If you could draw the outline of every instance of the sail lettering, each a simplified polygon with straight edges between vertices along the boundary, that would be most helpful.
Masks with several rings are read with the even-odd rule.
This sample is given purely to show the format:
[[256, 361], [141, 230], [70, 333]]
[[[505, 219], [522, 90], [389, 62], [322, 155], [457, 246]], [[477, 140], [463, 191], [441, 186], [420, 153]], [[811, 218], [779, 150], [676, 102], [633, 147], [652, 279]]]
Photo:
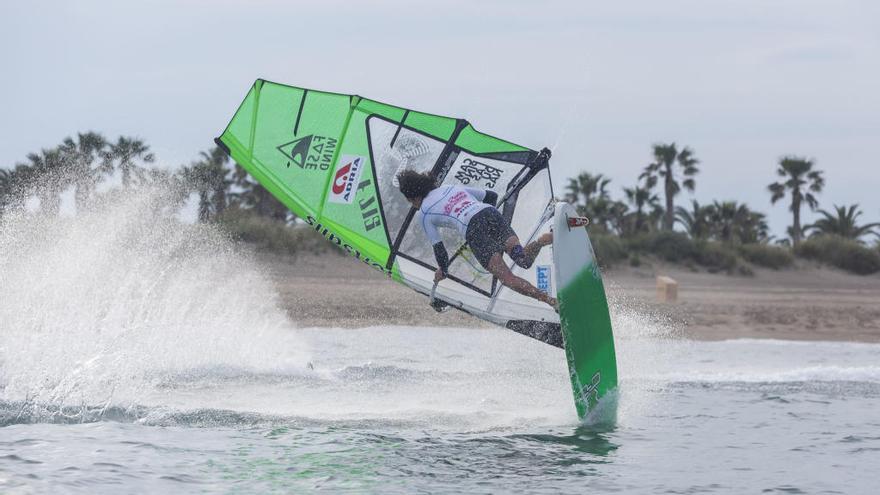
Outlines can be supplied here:
[[[359, 205], [364, 223], [365, 230], [369, 231], [377, 227], [381, 227], [382, 224], [377, 202], [374, 196], [369, 196], [371, 197], [359, 199]], [[371, 179], [365, 179], [358, 184], [358, 192], [368, 188], [371, 184]]]
[[485, 181], [485, 187], [492, 189], [494, 188], [502, 173], [502, 169], [494, 167], [484, 163], [474, 160], [468, 158], [463, 161], [459, 171], [455, 174], [455, 178], [465, 185], [469, 184], [473, 181], [476, 185], [480, 185], [480, 181]]
[[342, 249], [348, 254], [370, 266], [384, 273], [390, 277], [392, 273], [384, 265], [363, 255], [359, 250], [347, 243], [341, 238], [320, 223], [313, 217], [309, 215], [306, 219], [307, 224], [311, 226], [325, 238], [329, 241]]

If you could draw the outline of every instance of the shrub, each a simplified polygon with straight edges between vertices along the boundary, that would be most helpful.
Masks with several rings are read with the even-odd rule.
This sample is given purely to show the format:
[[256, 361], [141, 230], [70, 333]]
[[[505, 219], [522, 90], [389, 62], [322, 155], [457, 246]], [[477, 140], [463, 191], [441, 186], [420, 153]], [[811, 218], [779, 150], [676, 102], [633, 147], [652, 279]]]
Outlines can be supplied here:
[[732, 274], [738, 264], [738, 260], [735, 252], [729, 247], [716, 242], [706, 241], [695, 242], [695, 257], [697, 262], [707, 268], [710, 272], [725, 271]]
[[755, 265], [779, 270], [777, 269], [788, 267], [793, 264], [794, 258], [789, 249], [783, 247], [764, 244], [746, 244], [739, 246], [738, 252], [745, 260]]
[[795, 248], [794, 252], [798, 256], [823, 262], [856, 274], [865, 275], [880, 272], [880, 253], [861, 244], [856, 241], [833, 235], [821, 235], [804, 240]]
[[626, 246], [631, 253], [645, 253], [673, 263], [680, 263], [693, 269], [695, 264], [703, 266], [711, 272], [725, 271], [732, 274], [739, 263], [736, 252], [731, 248], [715, 241], [694, 241], [683, 232], [661, 232], [643, 233], [626, 239]]
[[254, 245], [258, 249], [277, 253], [292, 254], [305, 251], [316, 253], [327, 251], [331, 245], [312, 229], [304, 226], [291, 226], [279, 221], [257, 215], [251, 211], [236, 209], [229, 209], [218, 219], [218, 225], [235, 239]]
[[651, 245], [655, 236], [653, 233], [642, 233], [620, 238], [624, 245], [625, 249], [629, 252], [647, 252], [651, 249]]
[[684, 234], [676, 232], [651, 232], [649, 233], [642, 233], [626, 238], [625, 243], [626, 249], [631, 252], [639, 252], [649, 254], [670, 262], [679, 262], [694, 257], [695, 250], [693, 241]]
[[617, 236], [605, 234], [594, 234], [589, 237], [598, 261], [603, 266], [610, 266], [627, 258], [627, 251], [622, 241]]
[[657, 256], [667, 261], [674, 262], [679, 262], [691, 258], [696, 258], [700, 262], [697, 255], [697, 249], [695, 243], [685, 234], [677, 232], [661, 232], [654, 235], [653, 241], [651, 243], [651, 252]]

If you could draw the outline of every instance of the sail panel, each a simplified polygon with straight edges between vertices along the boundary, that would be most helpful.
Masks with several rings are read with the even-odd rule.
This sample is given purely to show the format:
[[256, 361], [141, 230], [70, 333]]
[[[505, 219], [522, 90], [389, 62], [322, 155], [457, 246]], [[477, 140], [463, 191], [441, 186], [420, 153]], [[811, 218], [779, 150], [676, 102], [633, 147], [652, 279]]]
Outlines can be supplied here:
[[252, 149], [251, 135], [253, 126], [255, 121], [253, 117], [256, 110], [257, 102], [257, 84], [255, 84], [248, 93], [246, 97], [241, 104], [229, 126], [224, 134], [234, 136], [239, 142], [241, 147], [246, 149], [249, 154]]
[[358, 109], [368, 114], [378, 115], [393, 122], [401, 122], [408, 111], [403, 108], [387, 104], [364, 98], [362, 98], [358, 103]]
[[286, 194], [292, 196], [301, 209], [315, 216], [319, 216], [324, 184], [329, 173], [344, 129], [345, 118], [351, 112], [346, 96], [306, 91], [274, 84], [264, 84], [260, 93], [254, 134], [253, 158], [264, 167], [273, 178], [283, 184]]
[[405, 222], [412, 209], [410, 204], [399, 191], [396, 175], [405, 169], [411, 169], [421, 172], [430, 172], [442, 153], [446, 143], [428, 134], [406, 127], [377, 115], [367, 118], [367, 128], [369, 132], [371, 155], [374, 159], [380, 194], [383, 199], [383, 205], [388, 232], [392, 240], [397, 239]]
[[[552, 192], [548, 170], [542, 170], [518, 192], [516, 200], [516, 210], [512, 213], [511, 226], [516, 231], [523, 246], [537, 239], [542, 235], [550, 232], [552, 221]], [[514, 319], [526, 319], [553, 322], [558, 322], [558, 316], [551, 307], [530, 297], [524, 296], [508, 288], [500, 286], [490, 310], [502, 314], [509, 315]], [[541, 250], [530, 268], [522, 268], [514, 264], [506, 255], [505, 259], [513, 273], [552, 295], [556, 293], [553, 272], [553, 262], [550, 247]]]
[[410, 111], [407, 116], [405, 124], [414, 129], [443, 141], [449, 140], [453, 135], [457, 126], [458, 120], [453, 118], [434, 115], [416, 111]]
[[470, 125], [469, 125], [461, 131], [456, 141], [456, 145], [473, 153], [481, 154], [496, 153], [506, 153], [523, 152], [527, 153], [532, 151], [526, 148], [478, 131]]

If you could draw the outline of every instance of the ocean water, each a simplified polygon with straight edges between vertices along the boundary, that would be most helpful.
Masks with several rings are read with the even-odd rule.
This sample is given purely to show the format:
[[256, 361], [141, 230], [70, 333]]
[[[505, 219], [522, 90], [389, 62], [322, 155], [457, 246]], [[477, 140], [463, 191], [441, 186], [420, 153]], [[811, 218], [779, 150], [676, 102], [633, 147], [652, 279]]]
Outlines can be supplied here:
[[212, 229], [182, 225], [163, 216], [155, 192], [111, 202], [88, 214], [58, 220], [13, 213], [0, 221], [0, 493], [633, 493], [878, 493], [880, 478], [880, 345], [756, 340], [699, 342], [675, 339], [676, 329], [659, 324], [625, 302], [612, 303], [621, 381], [617, 420], [602, 425], [577, 422], [562, 351], [502, 329], [381, 326], [361, 329], [301, 328], [279, 308], [275, 289], [260, 267]]

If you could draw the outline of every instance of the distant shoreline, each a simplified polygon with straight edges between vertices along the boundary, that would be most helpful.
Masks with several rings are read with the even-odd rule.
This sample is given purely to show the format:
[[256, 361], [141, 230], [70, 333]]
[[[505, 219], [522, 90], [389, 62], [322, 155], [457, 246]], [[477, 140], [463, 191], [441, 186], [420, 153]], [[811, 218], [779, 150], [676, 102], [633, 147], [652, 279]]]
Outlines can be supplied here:
[[[655, 263], [651, 266], [613, 268], [604, 275], [613, 313], [644, 322], [646, 335], [704, 340], [755, 338], [814, 341], [880, 342], [880, 276], [859, 276], [828, 268], [808, 267], [775, 271], [767, 269], [756, 270], [753, 276], [733, 276], [695, 272], [677, 266]], [[487, 328], [491, 325], [458, 311], [437, 314], [429, 307], [423, 297], [393, 282], [353, 259], [333, 253], [319, 255], [303, 254], [296, 257], [258, 253], [255, 259], [277, 285], [281, 306], [298, 326], [356, 328], [379, 325], [449, 326]], [[671, 276], [679, 282], [679, 297], [676, 303], [658, 303], [655, 294], [655, 274]]]

